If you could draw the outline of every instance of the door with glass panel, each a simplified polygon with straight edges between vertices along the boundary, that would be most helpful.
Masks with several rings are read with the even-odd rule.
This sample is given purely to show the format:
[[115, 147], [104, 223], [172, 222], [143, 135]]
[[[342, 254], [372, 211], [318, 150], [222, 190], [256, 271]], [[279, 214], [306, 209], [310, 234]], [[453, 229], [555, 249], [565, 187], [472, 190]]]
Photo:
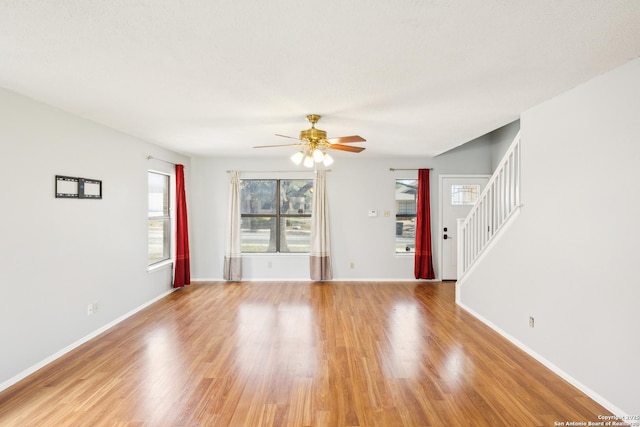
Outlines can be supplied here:
[[480, 195], [488, 181], [489, 176], [458, 176], [441, 176], [441, 198], [440, 202], [441, 210], [441, 227], [434, 241], [440, 241], [441, 252], [441, 280], [457, 280], [457, 220], [465, 218], [468, 214]]

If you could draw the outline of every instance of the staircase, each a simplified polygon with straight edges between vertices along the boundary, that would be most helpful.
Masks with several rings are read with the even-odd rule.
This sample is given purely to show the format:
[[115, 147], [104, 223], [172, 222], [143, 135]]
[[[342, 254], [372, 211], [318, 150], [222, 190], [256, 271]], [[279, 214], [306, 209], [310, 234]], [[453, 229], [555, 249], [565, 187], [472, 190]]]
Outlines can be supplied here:
[[459, 224], [458, 235], [458, 252], [457, 256], [458, 274], [458, 281], [471, 268], [501, 229], [521, 206], [520, 197], [520, 133], [518, 133], [511, 144], [479, 198], [467, 217]]

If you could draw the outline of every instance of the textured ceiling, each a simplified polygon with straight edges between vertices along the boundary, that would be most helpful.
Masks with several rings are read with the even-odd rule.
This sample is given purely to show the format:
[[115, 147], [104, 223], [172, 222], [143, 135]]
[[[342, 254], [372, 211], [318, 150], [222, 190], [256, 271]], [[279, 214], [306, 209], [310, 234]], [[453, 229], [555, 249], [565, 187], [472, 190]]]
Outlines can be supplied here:
[[295, 136], [308, 126], [305, 117], [309, 112], [323, 115], [318, 127], [327, 131], [329, 137], [358, 134], [368, 139], [362, 156], [434, 156], [514, 120], [525, 110], [640, 55], [640, 0], [447, 1], [329, 0], [318, 2], [287, 0], [260, 1], [178, 0], [59, 0], [0, 0], [0, 86], [166, 147], [191, 155], [282, 155], [287, 149], [254, 150], [253, 145], [287, 143], [274, 133]]

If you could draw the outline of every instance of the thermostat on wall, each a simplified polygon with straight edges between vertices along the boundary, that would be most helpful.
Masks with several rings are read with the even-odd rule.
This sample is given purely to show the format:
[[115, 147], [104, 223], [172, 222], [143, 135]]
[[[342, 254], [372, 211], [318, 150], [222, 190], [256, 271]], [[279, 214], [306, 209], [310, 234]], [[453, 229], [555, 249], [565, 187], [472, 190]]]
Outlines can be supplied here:
[[371, 217], [377, 217], [378, 213], [377, 214], [377, 210], [368, 210], [368, 216]]

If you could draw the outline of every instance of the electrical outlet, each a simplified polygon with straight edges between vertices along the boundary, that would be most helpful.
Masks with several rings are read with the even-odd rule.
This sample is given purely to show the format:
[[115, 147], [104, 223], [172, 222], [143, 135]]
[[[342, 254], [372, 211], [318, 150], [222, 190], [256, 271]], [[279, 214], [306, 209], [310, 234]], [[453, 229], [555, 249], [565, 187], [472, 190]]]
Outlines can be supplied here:
[[96, 301], [95, 303], [91, 303], [87, 305], [87, 316], [90, 316], [94, 314], [98, 311], [98, 304]]
[[390, 217], [391, 213], [390, 210], [384, 210], [384, 217]]
[[355, 264], [354, 262], [350, 262], [349, 267], [350, 269], [354, 269], [355, 268]]
[[272, 261], [268, 261], [267, 264], [267, 268], [270, 268], [268, 269], [272, 268]]
[[529, 319], [529, 325], [532, 329], [533, 327], [534, 329], [535, 323], [534, 317], [530, 316]]

